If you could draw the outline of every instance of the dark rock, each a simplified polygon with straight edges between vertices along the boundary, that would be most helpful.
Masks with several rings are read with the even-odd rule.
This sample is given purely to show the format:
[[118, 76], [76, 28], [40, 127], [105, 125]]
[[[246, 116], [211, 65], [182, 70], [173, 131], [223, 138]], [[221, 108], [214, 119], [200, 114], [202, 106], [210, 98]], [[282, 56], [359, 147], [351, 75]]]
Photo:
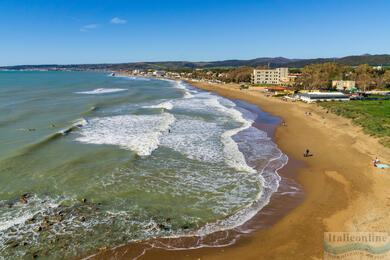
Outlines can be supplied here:
[[165, 226], [162, 224], [158, 224], [157, 227], [161, 229], [165, 229]]
[[84, 222], [85, 221], [85, 217], [81, 217], [77, 219], [81, 222]]
[[41, 226], [37, 226], [35, 229], [36, 232], [38, 232], [42, 230], [42, 227]]
[[8, 203], [4, 206], [7, 208], [12, 208], [13, 204], [14, 203]]
[[11, 244], [10, 247], [14, 248], [20, 245], [20, 243], [19, 242], [15, 242]]
[[87, 201], [87, 199], [86, 198], [82, 198], [81, 201], [81, 202], [86, 203]]
[[29, 198], [31, 197], [31, 194], [30, 193], [26, 193], [24, 194], [20, 197]]
[[28, 201], [27, 198], [23, 197], [21, 197], [20, 200], [21, 203], [26, 204], [27, 204]]
[[47, 227], [52, 225], [52, 223], [47, 220], [44, 220], [42, 225], [43, 227]]

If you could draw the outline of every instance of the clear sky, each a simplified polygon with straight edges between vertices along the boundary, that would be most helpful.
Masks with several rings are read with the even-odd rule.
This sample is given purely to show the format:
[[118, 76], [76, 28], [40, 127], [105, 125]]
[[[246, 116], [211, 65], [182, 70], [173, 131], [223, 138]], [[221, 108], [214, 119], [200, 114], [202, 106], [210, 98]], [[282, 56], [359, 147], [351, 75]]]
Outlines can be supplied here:
[[121, 62], [178, 60], [201, 61], [232, 59], [246, 59], [281, 56], [291, 58], [337, 57], [352, 55], [390, 53], [390, 1], [384, 0], [310, 0], [280, 0], [258, 1], [242, 0], [238, 1], [220, 0], [141, 1], [68, 0], [0, 0], [0, 65], [33, 64], [115, 63]]

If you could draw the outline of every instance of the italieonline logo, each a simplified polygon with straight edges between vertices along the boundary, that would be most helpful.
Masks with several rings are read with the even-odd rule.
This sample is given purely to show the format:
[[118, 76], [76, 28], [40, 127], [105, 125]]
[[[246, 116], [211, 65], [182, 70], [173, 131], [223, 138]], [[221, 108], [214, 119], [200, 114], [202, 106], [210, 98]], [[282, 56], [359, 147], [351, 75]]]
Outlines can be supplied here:
[[390, 233], [386, 232], [324, 232], [324, 260], [329, 260], [337, 259], [350, 260], [381, 259], [385, 260], [390, 258]]

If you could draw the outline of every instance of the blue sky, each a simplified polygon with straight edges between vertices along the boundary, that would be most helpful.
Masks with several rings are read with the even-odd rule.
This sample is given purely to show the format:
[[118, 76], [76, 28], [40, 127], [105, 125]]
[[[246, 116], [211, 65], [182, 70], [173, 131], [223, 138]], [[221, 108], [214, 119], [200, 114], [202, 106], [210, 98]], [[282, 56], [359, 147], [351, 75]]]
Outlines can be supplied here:
[[49, 1], [37, 0], [0, 0], [0, 65], [35, 64], [113, 63], [122, 62], [180, 60], [199, 61], [233, 59], [246, 59], [281, 56], [291, 58], [338, 57], [350, 55], [390, 53], [390, 19], [388, 19], [390, 8], [390, 1], [382, 0], [347, 0], [321, 1], [287, 0], [253, 1], [247, 0], [235, 1], [223, 0], [195, 1], [191, 0], [169, 1], [125, 1], [53, 0]]

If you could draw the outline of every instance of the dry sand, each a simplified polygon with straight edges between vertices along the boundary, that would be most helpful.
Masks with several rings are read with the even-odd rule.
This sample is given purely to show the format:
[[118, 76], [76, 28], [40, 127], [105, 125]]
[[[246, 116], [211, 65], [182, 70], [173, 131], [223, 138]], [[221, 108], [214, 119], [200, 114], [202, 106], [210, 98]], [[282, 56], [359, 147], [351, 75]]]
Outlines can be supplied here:
[[[275, 134], [279, 148], [290, 157], [304, 161], [307, 167], [299, 169], [297, 178], [306, 193], [304, 201], [270, 228], [250, 234], [240, 239], [233, 245], [221, 248], [205, 248], [193, 250], [172, 251], [154, 249], [147, 253], [139, 259], [303, 259], [323, 259], [323, 242], [324, 232], [331, 231], [357, 231], [361, 232], [390, 231], [390, 170], [374, 168], [372, 162], [377, 155], [382, 163], [390, 164], [390, 150], [379, 144], [377, 140], [364, 134], [359, 127], [353, 126], [351, 121], [329, 113], [316, 105], [297, 102], [285, 102], [273, 97], [267, 97], [263, 94], [256, 91], [242, 90], [235, 84], [218, 85], [196, 82], [190, 82], [195, 87], [216, 93], [224, 97], [242, 100], [259, 106], [264, 111], [282, 118], [287, 125], [278, 127]], [[122, 254], [125, 249], [123, 247], [117, 251], [105, 251], [96, 258], [127, 258]], [[308, 147], [313, 154], [312, 158], [304, 158], [303, 153]], [[305, 116], [305, 112], [311, 112], [312, 116]]]

